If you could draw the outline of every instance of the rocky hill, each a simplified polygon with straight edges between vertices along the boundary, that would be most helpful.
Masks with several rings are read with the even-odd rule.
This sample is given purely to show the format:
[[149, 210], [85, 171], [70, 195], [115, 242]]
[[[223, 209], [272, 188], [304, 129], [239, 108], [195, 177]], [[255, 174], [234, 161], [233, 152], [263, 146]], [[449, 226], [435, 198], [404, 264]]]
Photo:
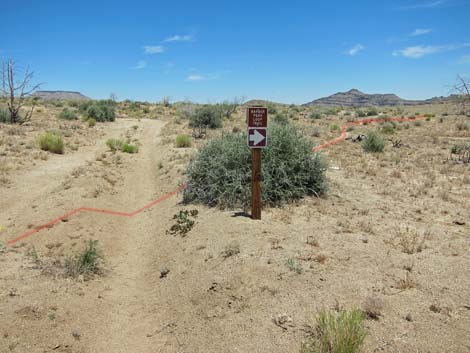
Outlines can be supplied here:
[[411, 105], [417, 105], [421, 104], [432, 103], [437, 100], [441, 101], [446, 98], [442, 97], [429, 99], [430, 100], [406, 100], [401, 98], [394, 94], [366, 94], [356, 89], [352, 89], [346, 92], [340, 92], [327, 97], [321, 98], [305, 104], [306, 106], [315, 105], [324, 105], [347, 106], [361, 107], [366, 106], [388, 106]]
[[76, 100], [74, 101], [81, 100], [90, 100], [90, 98], [84, 95], [79, 92], [67, 91], [37, 91], [31, 96], [33, 97], [37, 97], [41, 98], [45, 100]]

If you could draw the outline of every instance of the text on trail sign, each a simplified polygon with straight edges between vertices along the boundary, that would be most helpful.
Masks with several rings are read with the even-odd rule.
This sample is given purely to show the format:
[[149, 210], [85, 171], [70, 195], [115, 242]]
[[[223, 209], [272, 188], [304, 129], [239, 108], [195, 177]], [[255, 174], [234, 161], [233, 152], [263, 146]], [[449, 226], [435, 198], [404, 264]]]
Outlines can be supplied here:
[[247, 110], [248, 139], [248, 146], [255, 149], [260, 148], [265, 148], [267, 145], [267, 117], [268, 115], [267, 108], [263, 107], [248, 107]]
[[247, 109], [247, 119], [248, 127], [251, 128], [267, 128], [267, 114], [268, 116], [267, 108], [257, 107], [251, 107]]

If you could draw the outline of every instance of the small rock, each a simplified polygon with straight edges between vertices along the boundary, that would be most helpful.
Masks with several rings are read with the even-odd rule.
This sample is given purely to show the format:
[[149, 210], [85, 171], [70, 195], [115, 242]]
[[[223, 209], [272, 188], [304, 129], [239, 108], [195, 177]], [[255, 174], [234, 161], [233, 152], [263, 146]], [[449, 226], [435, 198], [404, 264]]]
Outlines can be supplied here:
[[75, 339], [79, 340], [81, 336], [81, 334], [79, 330], [74, 330], [72, 331], [72, 335]]
[[166, 275], [168, 275], [170, 271], [167, 267], [162, 267], [164, 268], [160, 269], [160, 278], [164, 278], [168, 276]]
[[366, 235], [362, 235], [360, 239], [363, 243], [368, 243], [368, 236]]
[[405, 317], [405, 320], [409, 322], [413, 321], [412, 316], [409, 312]]

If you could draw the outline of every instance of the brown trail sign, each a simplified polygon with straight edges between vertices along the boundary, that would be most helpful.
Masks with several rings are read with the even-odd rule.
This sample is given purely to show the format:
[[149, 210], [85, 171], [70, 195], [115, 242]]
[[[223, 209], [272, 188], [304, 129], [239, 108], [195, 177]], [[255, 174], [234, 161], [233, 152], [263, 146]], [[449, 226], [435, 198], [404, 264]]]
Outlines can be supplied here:
[[248, 147], [252, 149], [252, 219], [258, 220], [261, 219], [262, 200], [261, 197], [261, 187], [262, 175], [261, 168], [262, 154], [261, 149], [267, 147], [267, 116], [268, 118], [267, 108], [261, 107], [248, 107], [247, 112], [248, 138]]

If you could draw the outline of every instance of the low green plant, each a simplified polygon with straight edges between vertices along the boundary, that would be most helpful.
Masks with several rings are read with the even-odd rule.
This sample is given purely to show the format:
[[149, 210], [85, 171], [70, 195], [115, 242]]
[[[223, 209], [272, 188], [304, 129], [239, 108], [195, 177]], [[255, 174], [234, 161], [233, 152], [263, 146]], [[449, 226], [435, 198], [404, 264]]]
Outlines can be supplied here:
[[66, 120], [76, 120], [78, 119], [77, 115], [74, 111], [67, 108], [64, 108], [59, 114], [59, 119]]
[[195, 209], [191, 210], [181, 210], [172, 217], [176, 222], [166, 233], [174, 235], [179, 235], [185, 237], [187, 234], [193, 227], [195, 223], [195, 218], [197, 218], [198, 210]]
[[341, 131], [341, 129], [339, 125], [337, 124], [331, 124], [330, 127], [330, 131], [334, 132], [337, 131]]
[[84, 249], [76, 255], [66, 259], [65, 264], [65, 275], [69, 277], [77, 277], [80, 275], [86, 275], [101, 274], [101, 268], [102, 256], [97, 246], [98, 241], [94, 240], [87, 241]]
[[139, 149], [138, 146], [126, 143], [125, 142], [122, 146], [121, 151], [126, 153], [135, 154], [133, 153], [138, 153]]
[[176, 147], [179, 148], [184, 148], [191, 147], [192, 143], [191, 141], [191, 137], [187, 135], [181, 134], [183, 135], [178, 135], [176, 138]]
[[11, 119], [9, 111], [5, 109], [0, 107], [0, 123], [10, 123], [11, 121]]
[[299, 264], [297, 260], [291, 258], [287, 260], [286, 265], [289, 270], [294, 272], [298, 274], [302, 274], [303, 270], [302, 266]]
[[122, 150], [123, 144], [124, 146], [124, 141], [120, 139], [116, 139], [112, 138], [106, 141], [106, 145], [108, 146], [111, 151], [115, 151]]
[[114, 121], [116, 114], [115, 112], [117, 103], [111, 100], [101, 100], [99, 101], [87, 101], [80, 104], [79, 111], [83, 113], [88, 119], [92, 118], [98, 122]]
[[288, 117], [284, 114], [280, 112], [279, 112], [275, 114], [273, 118], [273, 122], [276, 122], [274, 123], [285, 125], [289, 123], [289, 121]]
[[309, 118], [315, 120], [321, 119], [322, 116], [321, 113], [317, 112], [312, 112], [309, 114]]
[[64, 150], [64, 144], [63, 140], [61, 136], [53, 132], [46, 132], [46, 133], [40, 136], [38, 140], [39, 148], [42, 150], [47, 151], [58, 154], [63, 154]]
[[374, 116], [378, 115], [378, 111], [375, 109], [371, 109], [367, 112], [367, 116]]
[[96, 120], [92, 118], [91, 118], [87, 120], [88, 127], [94, 127], [96, 124]]
[[366, 115], [366, 113], [364, 111], [360, 110], [356, 112], [357, 116], [360, 117], [365, 117]]
[[217, 106], [213, 105], [207, 105], [197, 108], [193, 115], [191, 115], [190, 120], [190, 126], [197, 128], [205, 128], [214, 129], [222, 127], [222, 118], [221, 113]]
[[[204, 146], [190, 163], [186, 174], [188, 183], [183, 192], [183, 202], [188, 203], [201, 203], [222, 208], [248, 208], [251, 202], [251, 153], [246, 144], [247, 134], [226, 134], [221, 137], [213, 139]], [[302, 131], [290, 124], [286, 125], [272, 124], [268, 132], [269, 140], [268, 147], [263, 150], [263, 179], [262, 198], [265, 205], [275, 206], [296, 200], [309, 195], [321, 195], [327, 192], [327, 184], [325, 174], [326, 164], [322, 155], [311, 152], [315, 144], [311, 140], [303, 135]]]
[[362, 347], [367, 333], [364, 325], [365, 315], [362, 310], [355, 308], [350, 310], [332, 311], [328, 311], [324, 310], [320, 312], [316, 319], [316, 323], [312, 335], [301, 345], [300, 353], [358, 353], [362, 351]]
[[380, 129], [382, 133], [387, 134], [394, 134], [396, 129], [396, 124], [393, 122], [387, 122]]
[[372, 131], [367, 134], [367, 138], [362, 142], [362, 146], [365, 152], [379, 153], [384, 151], [385, 146], [385, 142], [383, 138], [377, 133], [373, 131]]

